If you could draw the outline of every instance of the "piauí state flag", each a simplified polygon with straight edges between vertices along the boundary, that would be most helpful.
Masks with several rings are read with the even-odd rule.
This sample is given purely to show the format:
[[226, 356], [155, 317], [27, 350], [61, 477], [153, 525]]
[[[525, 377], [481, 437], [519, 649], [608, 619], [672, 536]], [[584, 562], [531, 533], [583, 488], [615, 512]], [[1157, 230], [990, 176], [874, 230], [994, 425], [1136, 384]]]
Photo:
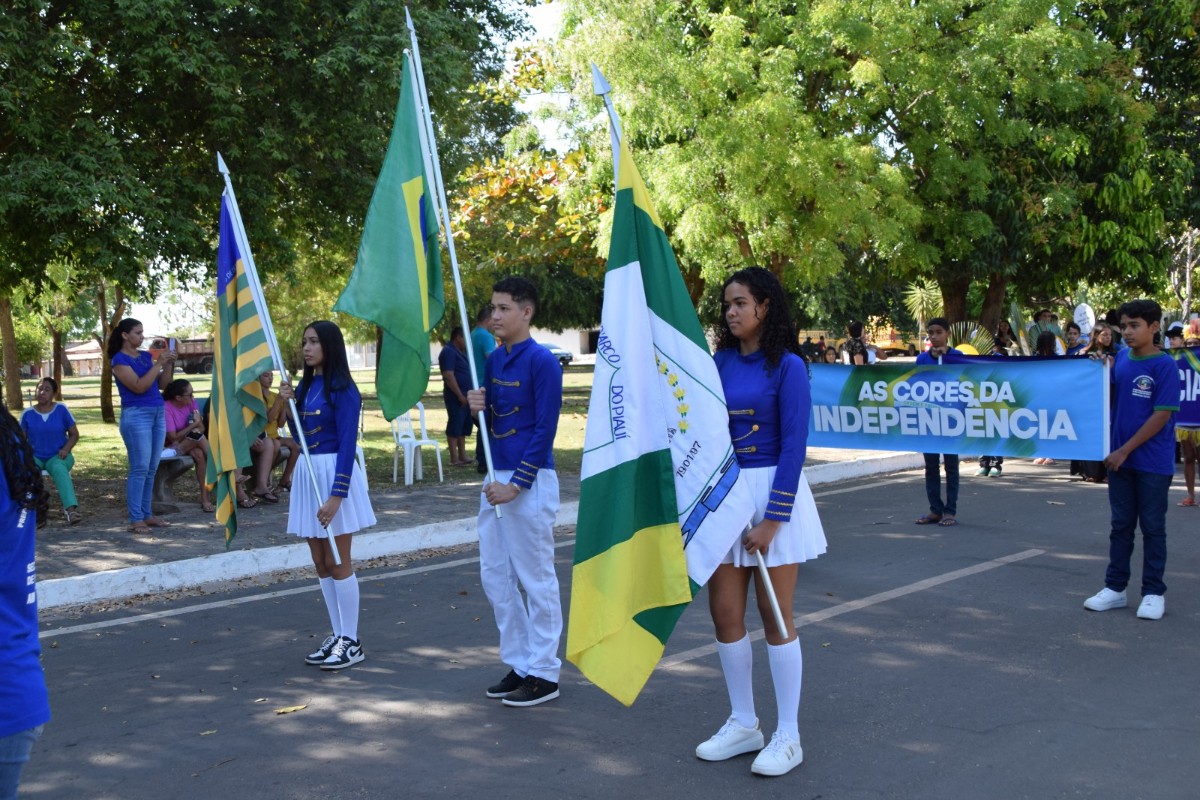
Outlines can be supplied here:
[[682, 612], [745, 529], [753, 514], [752, 500], [739, 474], [729, 433], [727, 409], [719, 376], [669, 243], [625, 142], [621, 143], [613, 225], [594, 378], [585, 437], [566, 655], [591, 681], [626, 705], [632, 704], [662, 656], [666, 642]]
[[419, 129], [420, 123], [411, 58], [406, 58], [403, 68], [400, 96], [387, 153], [369, 207], [353, 272], [334, 309], [374, 323], [382, 329], [382, 348], [377, 362], [376, 387], [384, 416], [390, 421], [415, 406], [427, 387], [431, 367], [430, 332], [444, 314], [444, 298], [438, 242], [438, 228], [432, 197], [433, 185], [427, 174]]
[[234, 201], [223, 193], [220, 214], [217, 275], [213, 382], [210, 401], [208, 437], [211, 451], [207, 466], [206, 483], [215, 486], [216, 519], [224, 525], [227, 549], [236, 533], [236, 479], [241, 469], [251, 465], [250, 445], [265, 428], [267, 413], [259, 379], [262, 374], [273, 370], [272, 360], [261, 318], [250, 288], [244, 259], [236, 239], [232, 215], [238, 214]]

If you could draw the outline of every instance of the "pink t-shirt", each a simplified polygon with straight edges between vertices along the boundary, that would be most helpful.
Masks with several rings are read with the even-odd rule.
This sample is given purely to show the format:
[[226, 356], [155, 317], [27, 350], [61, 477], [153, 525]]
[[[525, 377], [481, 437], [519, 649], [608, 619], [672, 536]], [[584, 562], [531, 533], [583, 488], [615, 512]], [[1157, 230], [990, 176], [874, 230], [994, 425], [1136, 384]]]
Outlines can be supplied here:
[[[190, 423], [189, 417], [194, 412], [198, 414], [198, 407], [194, 398], [189, 405], [181, 408], [173, 400], [165, 403], [166, 430], [168, 434], [177, 432], [187, 427]], [[169, 446], [169, 441], [165, 443]]]

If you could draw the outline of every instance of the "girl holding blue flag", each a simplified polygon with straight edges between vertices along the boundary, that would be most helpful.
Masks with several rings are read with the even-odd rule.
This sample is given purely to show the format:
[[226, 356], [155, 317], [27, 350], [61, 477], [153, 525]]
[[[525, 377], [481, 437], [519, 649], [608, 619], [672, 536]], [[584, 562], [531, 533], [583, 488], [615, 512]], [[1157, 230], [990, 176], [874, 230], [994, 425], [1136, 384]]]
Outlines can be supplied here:
[[[304, 662], [328, 670], [339, 670], [361, 662], [365, 656], [358, 637], [359, 585], [351, 563], [352, 534], [376, 523], [363, 474], [356, 461], [357, 431], [362, 399], [350, 373], [343, 336], [336, 323], [316, 320], [305, 329], [302, 342], [303, 374], [295, 393], [287, 382], [281, 383], [279, 395], [285, 402], [295, 397], [299, 420], [288, 419], [297, 440], [294, 426], [298, 423], [307, 441], [313, 470], [322, 495], [314, 494], [313, 481], [306, 475], [294, 481], [289, 497], [288, 533], [307, 538], [333, 631], [317, 650], [307, 655]], [[327, 540], [331, 535], [342, 563], [336, 564]]]
[[[802, 653], [791, 617], [799, 564], [826, 552], [826, 541], [812, 494], [803, 472], [811, 407], [808, 367], [800, 352], [797, 335], [779, 279], [763, 268], [754, 267], [737, 271], [724, 284], [715, 358], [729, 410], [730, 432], [741, 474], [756, 498], [757, 510], [743, 539], [731, 549], [708, 583], [710, 609], [716, 631], [717, 647], [732, 708], [731, 716], [714, 736], [696, 747], [697, 757], [714, 762], [760, 750], [750, 769], [755, 774], [772, 776], [785, 774], [804, 760], [797, 726], [802, 677]], [[759, 612], [765, 633], [778, 714], [777, 729], [766, 748], [754, 705], [751, 644], [745, 622], [748, 589], [753, 575]], [[762, 553], [787, 630], [778, 630], [767, 589], [756, 576], [757, 554]]]

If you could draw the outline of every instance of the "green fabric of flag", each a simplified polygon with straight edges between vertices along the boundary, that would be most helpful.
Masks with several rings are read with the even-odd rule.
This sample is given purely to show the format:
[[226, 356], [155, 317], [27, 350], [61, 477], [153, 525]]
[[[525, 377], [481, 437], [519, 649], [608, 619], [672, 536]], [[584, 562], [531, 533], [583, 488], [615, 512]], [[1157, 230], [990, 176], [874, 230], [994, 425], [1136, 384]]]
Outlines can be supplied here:
[[334, 309], [377, 324], [383, 330], [382, 347], [377, 359], [376, 386], [384, 416], [390, 421], [415, 405], [426, 390], [430, 373], [430, 330], [439, 323], [445, 310], [438, 241], [438, 227], [433, 200], [433, 184], [427, 173], [420, 132], [421, 121], [416, 99], [416, 83], [410, 59], [406, 59], [402, 73], [401, 90], [389, 146], [369, 207], [354, 269]]

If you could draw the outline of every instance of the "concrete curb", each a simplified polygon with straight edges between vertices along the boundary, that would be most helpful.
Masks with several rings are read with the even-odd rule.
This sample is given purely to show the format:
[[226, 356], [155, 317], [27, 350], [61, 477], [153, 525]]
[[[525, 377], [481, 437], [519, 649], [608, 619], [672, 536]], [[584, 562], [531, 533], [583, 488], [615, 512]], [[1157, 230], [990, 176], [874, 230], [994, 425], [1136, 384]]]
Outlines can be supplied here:
[[[43, 609], [83, 604], [188, 588], [311, 566], [308, 545], [298, 542], [293, 545], [229, 552], [159, 564], [131, 567], [37, 582], [38, 606]], [[411, 553], [433, 548], [443, 548], [476, 542], [475, 520], [475, 516], [396, 530], [367, 533], [355, 537], [354, 558], [358, 560]], [[813, 466], [805, 470], [811, 486], [917, 468], [923, 465], [922, 455], [914, 453], [897, 453]], [[558, 526], [576, 524], [578, 501], [561, 504], [557, 519]]]

